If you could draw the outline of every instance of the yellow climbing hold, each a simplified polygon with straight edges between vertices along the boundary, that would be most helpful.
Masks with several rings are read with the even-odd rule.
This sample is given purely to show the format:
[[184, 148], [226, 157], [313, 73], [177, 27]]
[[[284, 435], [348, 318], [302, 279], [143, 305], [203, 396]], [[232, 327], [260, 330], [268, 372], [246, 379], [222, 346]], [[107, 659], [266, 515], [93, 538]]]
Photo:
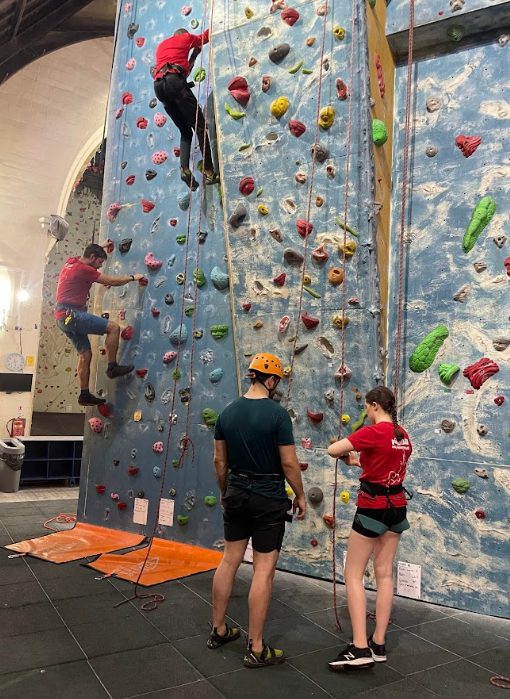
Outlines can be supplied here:
[[336, 114], [335, 110], [332, 106], [323, 107], [320, 111], [319, 118], [319, 125], [322, 129], [327, 130], [331, 127], [335, 118], [335, 114]]
[[[345, 258], [351, 258], [355, 254], [357, 247], [356, 241], [347, 241], [345, 247]], [[338, 247], [341, 255], [344, 255], [344, 247], [343, 243], [339, 243]]]
[[284, 366], [283, 373], [285, 377], [286, 377], [290, 376], [291, 370], [291, 366], [286, 366], [285, 368]]
[[258, 206], [258, 213], [263, 216], [268, 215], [269, 211], [268, 207], [265, 207], [267, 206], [261, 204], [261, 205]]
[[305, 274], [303, 278], [303, 283], [306, 285], [310, 285], [312, 280], [311, 281], [311, 277], [309, 274]]
[[337, 328], [342, 329], [348, 325], [350, 321], [349, 317], [345, 316], [342, 319], [342, 315], [338, 314], [334, 314], [333, 317], [333, 323]]
[[345, 29], [342, 27], [338, 26], [334, 28], [333, 33], [335, 37], [336, 38], [341, 41], [345, 38]]
[[142, 416], [142, 412], [140, 411], [136, 411], [134, 414], [133, 418], [135, 422], [139, 422], [141, 420]]
[[281, 95], [280, 97], [273, 101], [270, 107], [270, 111], [273, 116], [278, 119], [282, 117], [287, 111], [289, 106], [289, 102], [287, 98]]
[[344, 491], [342, 491], [340, 495], [340, 500], [346, 504], [349, 502], [350, 496], [348, 492]]
[[293, 490], [289, 487], [286, 487], [286, 494], [288, 498], [292, 498], [294, 494]]
[[342, 425], [346, 425], [349, 424], [350, 420], [350, 416], [346, 414], [343, 414], [341, 418], [341, 421]]
[[247, 19], [251, 19], [254, 15], [253, 11], [250, 8], [246, 7], [244, 11], [245, 15]]

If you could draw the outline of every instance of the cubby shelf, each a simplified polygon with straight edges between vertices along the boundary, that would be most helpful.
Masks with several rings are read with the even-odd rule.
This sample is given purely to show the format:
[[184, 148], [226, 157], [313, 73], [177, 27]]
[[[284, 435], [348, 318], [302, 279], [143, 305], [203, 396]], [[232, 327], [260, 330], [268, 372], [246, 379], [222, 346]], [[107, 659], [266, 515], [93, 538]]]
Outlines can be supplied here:
[[20, 478], [20, 483], [43, 481], [67, 480], [70, 487], [79, 484], [83, 443], [83, 436], [59, 437], [43, 436], [45, 437], [20, 437], [25, 446], [25, 455]]

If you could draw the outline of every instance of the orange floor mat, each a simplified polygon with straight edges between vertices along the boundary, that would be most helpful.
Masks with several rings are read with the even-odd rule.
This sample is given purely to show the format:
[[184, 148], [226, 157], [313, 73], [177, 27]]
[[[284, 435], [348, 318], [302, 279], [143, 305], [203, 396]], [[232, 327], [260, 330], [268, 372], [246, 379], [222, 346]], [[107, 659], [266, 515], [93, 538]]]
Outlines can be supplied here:
[[[150, 554], [139, 582], [143, 586], [149, 586], [207, 571], [216, 569], [221, 561], [222, 553], [203, 548], [155, 538], [152, 547]], [[106, 554], [101, 556], [89, 566], [97, 571], [136, 583], [148, 549], [144, 548], [124, 554]]]
[[138, 545], [144, 541], [146, 537], [82, 523], [77, 523], [72, 530], [63, 531], [5, 546], [4, 548], [20, 553], [25, 553], [35, 557], [55, 563], [62, 563], [76, 560], [112, 551], [116, 551]]

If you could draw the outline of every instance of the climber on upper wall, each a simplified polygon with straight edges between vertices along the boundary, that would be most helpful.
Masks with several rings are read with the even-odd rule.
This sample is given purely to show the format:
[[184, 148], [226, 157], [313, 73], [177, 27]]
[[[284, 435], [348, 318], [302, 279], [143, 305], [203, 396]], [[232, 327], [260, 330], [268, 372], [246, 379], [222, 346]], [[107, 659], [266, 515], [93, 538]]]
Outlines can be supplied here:
[[200, 36], [189, 34], [186, 29], [177, 29], [172, 37], [161, 42], [156, 51], [156, 67], [154, 77], [155, 94], [181, 133], [180, 150], [181, 178], [194, 192], [199, 186], [190, 169], [190, 158], [193, 135], [195, 128], [203, 158], [203, 170], [207, 184], [215, 184], [219, 182], [219, 176], [214, 171], [209, 139], [206, 132], [204, 115], [187, 81], [196, 59], [200, 53], [203, 45], [209, 43], [209, 34], [208, 29]]
[[100, 245], [89, 244], [81, 257], [72, 257], [67, 260], [60, 274], [57, 290], [55, 313], [56, 323], [60, 330], [68, 337], [75, 347], [79, 356], [77, 373], [79, 377], [81, 392], [77, 402], [83, 406], [95, 406], [104, 404], [107, 400], [95, 396], [89, 391], [90, 368], [92, 356], [89, 334], [101, 335], [106, 334], [105, 344], [108, 362], [107, 375], [111, 380], [127, 374], [134, 370], [134, 365], [119, 365], [116, 360], [119, 343], [120, 329], [119, 325], [103, 317], [96, 316], [87, 312], [87, 304], [91, 287], [94, 282], [108, 286], [121, 286], [133, 281], [137, 281], [143, 278], [143, 274], [132, 274], [127, 276], [115, 277], [106, 276], [99, 271], [107, 257], [106, 249], [114, 244], [108, 240]]

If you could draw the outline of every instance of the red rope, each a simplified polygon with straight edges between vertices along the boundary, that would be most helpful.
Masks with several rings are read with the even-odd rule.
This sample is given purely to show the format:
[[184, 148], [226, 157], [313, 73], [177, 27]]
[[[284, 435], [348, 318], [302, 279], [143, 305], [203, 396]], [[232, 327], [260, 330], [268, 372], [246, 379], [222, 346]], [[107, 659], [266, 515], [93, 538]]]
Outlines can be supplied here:
[[[292, 347], [292, 352], [286, 402], [288, 408], [293, 377], [293, 370], [296, 353], [296, 348], [299, 335], [304, 288], [304, 279], [306, 271], [306, 258], [308, 246], [308, 241], [310, 234], [305, 234], [303, 254], [304, 256], [301, 275], [301, 284], [295, 334]], [[328, 9], [328, 0], [325, 1], [324, 8], [324, 19], [320, 61], [319, 86], [317, 98], [316, 121], [314, 144], [316, 145], [318, 141], [319, 129], [319, 120], [322, 89], [323, 65], [324, 58]], [[316, 149], [314, 146], [312, 157], [312, 162], [307, 210], [306, 227], [307, 232], [310, 223], [311, 207], [316, 160]]]
[[404, 247], [406, 227], [407, 192], [409, 184], [408, 179], [410, 137], [411, 125], [411, 103], [413, 87], [412, 76], [413, 63], [414, 31], [415, 0], [410, 0], [410, 7], [407, 81], [406, 106], [405, 133], [402, 185], [402, 201], [400, 223], [399, 262], [399, 276], [396, 337], [395, 354], [394, 385], [395, 400], [398, 404], [399, 378], [401, 354], [402, 318], [404, 271]]

